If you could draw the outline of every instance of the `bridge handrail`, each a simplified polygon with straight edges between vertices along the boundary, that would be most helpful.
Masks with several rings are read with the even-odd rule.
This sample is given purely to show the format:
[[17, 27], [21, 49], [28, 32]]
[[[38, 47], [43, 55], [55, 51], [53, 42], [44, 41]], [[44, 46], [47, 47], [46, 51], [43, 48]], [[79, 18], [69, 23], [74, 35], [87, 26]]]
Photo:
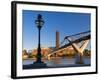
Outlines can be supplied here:
[[85, 34], [90, 32], [90, 30], [83, 32], [71, 35], [65, 37], [64, 39], [67, 39], [68, 37], [77, 36], [75, 35]]
[[[72, 43], [76, 43], [80, 42], [84, 40], [90, 39], [91, 35], [90, 37], [90, 33], [89, 35], [82, 37], [76, 40], [72, 41]], [[71, 45], [70, 44], [69, 42], [68, 44], [66, 44], [63, 46], [50, 52], [51, 53], [61, 49], [66, 47]]]

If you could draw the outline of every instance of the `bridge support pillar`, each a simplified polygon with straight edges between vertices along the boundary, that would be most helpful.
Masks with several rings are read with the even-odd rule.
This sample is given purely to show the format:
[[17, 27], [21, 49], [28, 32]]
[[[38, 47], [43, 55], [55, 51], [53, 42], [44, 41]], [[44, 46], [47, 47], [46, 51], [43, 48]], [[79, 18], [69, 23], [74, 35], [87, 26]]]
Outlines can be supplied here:
[[78, 64], [84, 64], [83, 55], [80, 55], [80, 53], [77, 53], [75, 56], [76, 60], [75, 58], [75, 63]]
[[87, 46], [89, 42], [89, 40], [84, 40], [84, 42], [81, 47], [80, 47], [74, 43], [73, 44], [69, 38], [66, 39], [69, 41], [76, 52], [77, 53], [76, 56], [76, 63], [79, 64], [84, 64], [83, 56], [83, 52], [84, 50]]

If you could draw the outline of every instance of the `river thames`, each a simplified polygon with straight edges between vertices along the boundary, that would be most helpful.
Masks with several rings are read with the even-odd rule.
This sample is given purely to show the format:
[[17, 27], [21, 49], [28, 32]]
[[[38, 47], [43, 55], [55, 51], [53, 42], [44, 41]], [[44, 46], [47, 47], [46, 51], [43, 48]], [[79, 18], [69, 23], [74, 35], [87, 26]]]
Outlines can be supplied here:
[[[65, 57], [63, 58], [52, 58], [51, 60], [43, 59], [43, 60], [47, 65], [47, 67], [51, 68], [55, 67], [53, 68], [60, 67], [72, 67], [75, 66], [73, 67], [84, 66], [90, 66], [91, 62], [91, 58], [89, 57], [85, 57], [83, 58], [84, 64], [76, 64], [75, 61], [77, 59], [73, 58], [69, 58]], [[24, 65], [29, 65], [34, 63], [36, 61], [33, 59], [25, 59], [27, 60], [23, 60], [22, 63]]]

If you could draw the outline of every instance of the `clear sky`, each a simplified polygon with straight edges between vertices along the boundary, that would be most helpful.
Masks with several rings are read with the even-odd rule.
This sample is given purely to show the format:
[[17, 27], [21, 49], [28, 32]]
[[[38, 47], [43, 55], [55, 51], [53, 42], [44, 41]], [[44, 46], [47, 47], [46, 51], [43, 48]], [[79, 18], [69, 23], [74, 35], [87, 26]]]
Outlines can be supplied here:
[[77, 13], [61, 12], [52, 12], [40, 11], [24, 10], [23, 11], [22, 15], [23, 23], [23, 49], [25, 49], [29, 50], [35, 48], [37, 48], [38, 42], [38, 29], [35, 24], [35, 20], [36, 20], [38, 14], [41, 14], [45, 22], [45, 23], [41, 30], [41, 47], [51, 47], [55, 46], [55, 37], [56, 31], [59, 31], [60, 33], [60, 43], [64, 38], [65, 36], [78, 33], [81, 32], [82, 32], [90, 30], [90, 21], [91, 15], [88, 13]]

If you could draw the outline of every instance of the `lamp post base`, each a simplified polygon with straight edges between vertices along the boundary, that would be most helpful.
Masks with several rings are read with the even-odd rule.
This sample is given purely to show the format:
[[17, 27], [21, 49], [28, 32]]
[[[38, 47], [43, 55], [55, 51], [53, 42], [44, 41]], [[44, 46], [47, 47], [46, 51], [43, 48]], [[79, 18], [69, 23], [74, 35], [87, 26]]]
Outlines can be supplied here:
[[32, 64], [39, 64], [40, 62], [40, 64], [45, 62], [40, 61], [36, 61]]
[[39, 67], [37, 68], [41, 67], [39, 68], [43, 67], [46, 67], [47, 66], [46, 63], [42, 62], [35, 62], [33, 63], [34, 67]]

